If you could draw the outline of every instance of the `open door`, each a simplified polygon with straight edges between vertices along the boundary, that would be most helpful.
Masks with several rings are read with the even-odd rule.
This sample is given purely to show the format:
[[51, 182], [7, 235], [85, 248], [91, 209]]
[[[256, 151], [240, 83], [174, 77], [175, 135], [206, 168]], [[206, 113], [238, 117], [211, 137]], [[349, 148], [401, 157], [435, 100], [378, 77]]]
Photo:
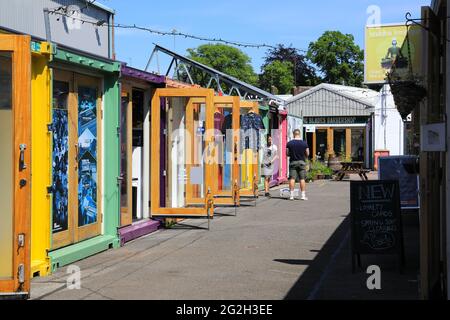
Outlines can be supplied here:
[[[238, 180], [240, 184], [240, 196], [245, 197], [258, 197], [259, 165], [259, 146], [249, 145], [245, 142], [249, 138], [247, 135], [247, 130], [240, 125], [239, 149], [240, 155], [240, 167]], [[251, 113], [259, 115], [259, 106], [258, 102], [246, 101], [240, 101], [240, 115], [241, 121], [246, 116]], [[254, 140], [255, 138], [259, 141], [260, 137], [249, 137]], [[259, 134], [258, 132], [253, 134]]]
[[210, 89], [199, 89], [195, 88], [183, 89], [164, 89], [157, 89], [152, 100], [152, 111], [151, 175], [152, 187], [151, 200], [151, 217], [176, 218], [211, 218], [213, 214], [213, 198], [214, 142], [214, 91]]
[[240, 119], [240, 98], [235, 96], [216, 96], [214, 99], [214, 119], [215, 141], [216, 151], [218, 152], [217, 161], [214, 166], [213, 190], [215, 198], [214, 205], [240, 205], [239, 189], [240, 185], [239, 180], [239, 141]]
[[[212, 191], [215, 206], [240, 206], [239, 189], [240, 183], [238, 182], [239, 174], [239, 133], [240, 117], [239, 113], [240, 103], [239, 97], [225, 96], [214, 96], [214, 142], [213, 149], [209, 150], [209, 154], [213, 167]], [[198, 124], [198, 116], [201, 107], [205, 105], [205, 98], [190, 98], [187, 105], [187, 113], [193, 121], [186, 121], [186, 130], [193, 146], [193, 152], [186, 153], [190, 158], [189, 164], [186, 165], [188, 174], [202, 156], [202, 150], [196, 147], [197, 133], [199, 129]], [[195, 204], [199, 205], [204, 203], [204, 199], [199, 196], [195, 186], [189, 184], [186, 186], [187, 200], [188, 204]]]
[[31, 141], [31, 45], [29, 36], [0, 35], [0, 141], [2, 148], [0, 160], [0, 298], [25, 298], [29, 296], [30, 288], [30, 229], [31, 219], [30, 215], [31, 207], [30, 167]]

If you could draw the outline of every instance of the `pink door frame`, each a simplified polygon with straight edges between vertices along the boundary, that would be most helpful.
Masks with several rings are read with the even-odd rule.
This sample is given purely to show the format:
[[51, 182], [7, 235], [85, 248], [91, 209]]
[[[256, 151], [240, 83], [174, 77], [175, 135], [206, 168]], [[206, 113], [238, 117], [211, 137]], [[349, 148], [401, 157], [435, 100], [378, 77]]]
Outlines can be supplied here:
[[288, 161], [286, 153], [286, 149], [288, 133], [288, 129], [287, 112], [285, 111], [280, 111], [278, 116], [279, 118], [279, 126], [281, 133], [281, 150], [279, 150], [280, 160], [280, 171], [278, 179], [278, 183], [281, 184], [287, 182], [288, 167]]

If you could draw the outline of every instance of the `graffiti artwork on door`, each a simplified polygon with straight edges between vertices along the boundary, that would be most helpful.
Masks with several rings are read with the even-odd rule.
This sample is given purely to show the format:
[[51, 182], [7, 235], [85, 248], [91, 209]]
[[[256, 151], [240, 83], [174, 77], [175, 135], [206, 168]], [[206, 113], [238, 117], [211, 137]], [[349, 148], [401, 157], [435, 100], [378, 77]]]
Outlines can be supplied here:
[[53, 99], [54, 103], [53, 116], [53, 153], [52, 157], [53, 179], [53, 232], [56, 233], [68, 230], [68, 197], [69, 193], [68, 168], [69, 146], [68, 103], [69, 85], [67, 82], [55, 81], [53, 85]]
[[78, 130], [78, 166], [79, 170], [78, 183], [78, 226], [80, 227], [95, 223], [97, 222], [97, 103], [97, 91], [95, 88], [83, 87], [78, 87], [78, 111], [79, 115]]

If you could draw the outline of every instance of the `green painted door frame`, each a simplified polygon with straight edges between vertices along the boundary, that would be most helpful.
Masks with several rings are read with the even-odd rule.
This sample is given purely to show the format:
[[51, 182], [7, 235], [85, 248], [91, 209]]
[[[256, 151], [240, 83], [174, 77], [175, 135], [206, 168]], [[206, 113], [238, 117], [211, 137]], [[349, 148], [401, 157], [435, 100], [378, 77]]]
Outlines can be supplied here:
[[103, 78], [103, 155], [103, 196], [102, 200], [103, 206], [103, 220], [102, 233], [97, 237], [76, 243], [64, 248], [59, 249], [49, 252], [49, 256], [51, 260], [52, 272], [58, 268], [106, 250], [119, 247], [118, 229], [120, 222], [120, 193], [118, 181], [120, 164], [119, 145], [119, 119], [120, 97], [119, 83], [120, 63], [109, 60], [101, 60], [71, 51], [55, 48], [53, 61], [74, 72], [85, 70], [92, 74], [96, 75]]

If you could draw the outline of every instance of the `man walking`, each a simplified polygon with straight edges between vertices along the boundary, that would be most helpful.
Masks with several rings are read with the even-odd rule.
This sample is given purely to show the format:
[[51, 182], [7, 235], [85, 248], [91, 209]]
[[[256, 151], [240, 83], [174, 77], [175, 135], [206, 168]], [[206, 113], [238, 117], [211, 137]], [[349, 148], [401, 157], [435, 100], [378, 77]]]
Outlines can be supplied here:
[[306, 174], [307, 160], [310, 154], [309, 147], [307, 143], [301, 139], [301, 133], [299, 129], [294, 130], [294, 139], [287, 144], [287, 155], [290, 159], [289, 172], [290, 200], [294, 200], [294, 192], [296, 180], [300, 182], [301, 196], [301, 200], [306, 201], [308, 200], [306, 196]]

